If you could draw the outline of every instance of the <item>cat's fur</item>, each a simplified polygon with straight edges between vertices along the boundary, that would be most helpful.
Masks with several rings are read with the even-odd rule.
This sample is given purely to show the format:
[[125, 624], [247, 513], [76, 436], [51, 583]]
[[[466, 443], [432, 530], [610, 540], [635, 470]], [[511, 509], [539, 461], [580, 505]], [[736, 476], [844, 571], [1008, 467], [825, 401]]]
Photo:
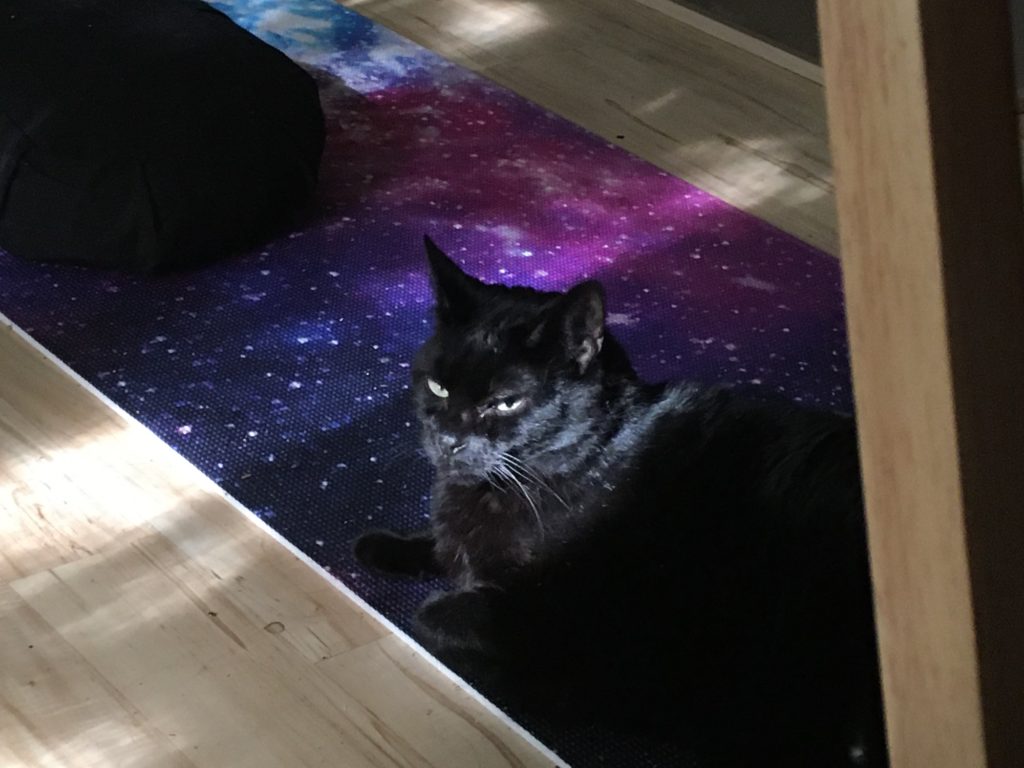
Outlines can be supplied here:
[[356, 543], [357, 557], [368, 566], [407, 576], [446, 575], [454, 589], [429, 599], [418, 611], [417, 634], [426, 647], [492, 694], [583, 722], [602, 718], [612, 727], [658, 729], [697, 749], [707, 765], [829, 767], [886, 764], [854, 424], [845, 416], [743, 399], [725, 388], [641, 383], [604, 321], [604, 294], [596, 282], [581, 283], [565, 294], [483, 284], [467, 275], [427, 240], [436, 304], [436, 332], [420, 351], [412, 371], [424, 449], [436, 468], [430, 530], [412, 533], [369, 532]]

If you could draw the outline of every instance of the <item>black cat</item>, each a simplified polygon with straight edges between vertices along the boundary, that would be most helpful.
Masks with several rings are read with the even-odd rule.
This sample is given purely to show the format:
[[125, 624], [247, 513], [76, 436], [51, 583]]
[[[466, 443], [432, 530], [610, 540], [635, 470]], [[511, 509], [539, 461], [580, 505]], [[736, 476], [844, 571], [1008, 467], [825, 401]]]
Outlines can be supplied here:
[[601, 719], [611, 727], [657, 729], [698, 750], [706, 765], [826, 768], [887, 765], [854, 424], [845, 416], [744, 399], [726, 388], [639, 382], [623, 348], [606, 329], [604, 293], [597, 282], [581, 283], [564, 294], [485, 284], [465, 274], [428, 239], [427, 246], [436, 298], [436, 330], [414, 361], [413, 383], [424, 448], [436, 468], [430, 530], [405, 534], [370, 531], [356, 542], [356, 555], [366, 566], [405, 576], [447, 575], [454, 589], [432, 597], [418, 610], [416, 634], [428, 649], [487, 692], [581, 722]]

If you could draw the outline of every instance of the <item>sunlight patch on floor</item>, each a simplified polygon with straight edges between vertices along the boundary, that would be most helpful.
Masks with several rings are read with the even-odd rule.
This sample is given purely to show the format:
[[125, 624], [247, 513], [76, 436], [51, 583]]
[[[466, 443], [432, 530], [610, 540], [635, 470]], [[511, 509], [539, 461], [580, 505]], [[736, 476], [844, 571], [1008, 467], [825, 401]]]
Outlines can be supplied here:
[[[548, 14], [534, 1], [506, 2], [502, 0], [474, 0], [470, 3], [453, 6], [448, 14], [449, 18], [440, 30], [463, 41], [482, 46], [493, 45], [520, 40], [550, 25]], [[368, 14], [374, 6], [385, 5], [392, 6], [392, 2], [382, 3], [378, 0], [344, 0], [343, 5]], [[443, 50], [443, 46], [431, 46], [444, 56], [455, 53]]]
[[[141, 426], [114, 423], [105, 429], [79, 437], [69, 436], [65, 445], [5, 457], [0, 469], [0, 542], [4, 543], [6, 558], [31, 562], [30, 553], [45, 541], [55, 550], [69, 548], [83, 556], [116, 541], [127, 531], [192, 500], [192, 495], [167, 497], [168, 479], [185, 484], [197, 494], [213, 485]], [[28, 548], [19, 554], [20, 541]], [[69, 505], [66, 499], [76, 499], [75, 505]]]
[[699, 187], [717, 187], [716, 182], [726, 179], [743, 179], [743, 183], [730, 190], [727, 201], [737, 208], [757, 215], [759, 205], [772, 200], [784, 200], [791, 206], [805, 205], [833, 195], [830, 180], [819, 178], [816, 171], [801, 166], [793, 157], [795, 143], [787, 139], [761, 138], [743, 142], [742, 146], [734, 146], [723, 142], [719, 136], [679, 148], [676, 154], [685, 155], [693, 162], [694, 158], [701, 158], [699, 165], [701, 172], [692, 174], [687, 180]]
[[547, 26], [547, 14], [533, 2], [492, 2], [490, 3], [479, 3], [473, 11], [464, 13], [451, 29], [453, 34], [467, 39], [478, 45], [482, 45], [523, 38]]

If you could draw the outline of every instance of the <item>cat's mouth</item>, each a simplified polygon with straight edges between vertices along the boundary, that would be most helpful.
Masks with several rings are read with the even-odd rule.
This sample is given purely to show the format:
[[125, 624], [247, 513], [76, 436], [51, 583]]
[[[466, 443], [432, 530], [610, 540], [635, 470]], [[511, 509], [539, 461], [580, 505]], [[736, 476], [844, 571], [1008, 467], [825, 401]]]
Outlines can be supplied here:
[[482, 482], [486, 481], [487, 477], [496, 472], [496, 464], [487, 462], [463, 460], [458, 456], [451, 456], [441, 455], [434, 462], [438, 472], [444, 475], [446, 479]]
[[453, 451], [446, 447], [434, 445], [429, 452], [434, 466], [437, 472], [450, 479], [466, 477], [474, 477], [482, 480], [488, 472], [488, 468], [475, 452], [467, 451]]
[[499, 457], [490, 462], [485, 460], [469, 461], [462, 461], [459, 456], [440, 456], [434, 463], [438, 476], [447, 483], [466, 486], [486, 484], [500, 488], [505, 488], [512, 480], [513, 476], [505, 463]]
[[480, 482], [486, 480], [488, 473], [486, 469], [472, 466], [450, 459], [441, 459], [440, 461], [433, 463], [439, 473], [443, 475], [446, 480], [458, 480]]

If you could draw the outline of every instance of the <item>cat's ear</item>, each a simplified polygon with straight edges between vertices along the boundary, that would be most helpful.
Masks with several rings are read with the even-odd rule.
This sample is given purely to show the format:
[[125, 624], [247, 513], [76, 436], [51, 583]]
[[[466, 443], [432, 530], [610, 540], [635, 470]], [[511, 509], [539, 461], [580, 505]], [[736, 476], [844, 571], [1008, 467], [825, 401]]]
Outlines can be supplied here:
[[586, 281], [575, 286], [567, 292], [561, 302], [559, 317], [563, 345], [570, 359], [577, 364], [580, 373], [584, 373], [602, 348], [605, 330], [605, 298], [602, 286], [597, 281]]
[[477, 312], [482, 301], [482, 291], [484, 284], [464, 273], [428, 236], [424, 240], [430, 266], [431, 280], [435, 297], [435, 307], [438, 319], [446, 323], [461, 323], [467, 321]]

